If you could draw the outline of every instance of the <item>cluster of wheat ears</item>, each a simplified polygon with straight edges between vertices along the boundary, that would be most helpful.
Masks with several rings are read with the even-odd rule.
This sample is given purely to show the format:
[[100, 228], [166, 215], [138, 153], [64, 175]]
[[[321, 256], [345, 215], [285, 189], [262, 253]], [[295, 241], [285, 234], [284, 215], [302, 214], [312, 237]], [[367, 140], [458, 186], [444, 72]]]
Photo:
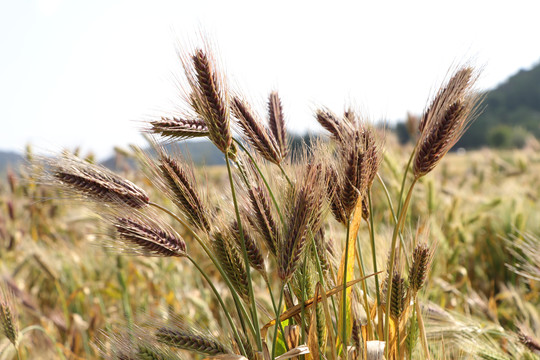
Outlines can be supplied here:
[[[110, 353], [120, 359], [158, 359], [177, 358], [171, 347], [227, 359], [280, 359], [304, 357], [308, 359], [399, 359], [410, 358], [418, 343], [423, 358], [430, 357], [418, 295], [426, 281], [434, 251], [433, 245], [402, 233], [415, 183], [435, 167], [461, 136], [476, 113], [479, 97], [473, 88], [479, 74], [469, 65], [458, 67], [436, 94], [419, 121], [417, 143], [403, 174], [400, 196], [393, 202], [388, 191], [386, 200], [394, 222], [392, 237], [383, 241], [389, 244], [389, 252], [376, 250], [371, 190], [374, 181], [385, 182], [377, 173], [383, 157], [383, 133], [351, 110], [339, 116], [325, 107], [316, 111], [315, 118], [330, 135], [329, 141], [318, 141], [296, 153], [291, 153], [281, 101], [276, 91], [269, 94], [267, 125], [239, 93], [230, 90], [210, 47], [203, 46], [181, 56], [186, 78], [185, 95], [186, 107], [182, 116], [166, 117], [148, 123], [146, 130], [155, 135], [151, 154], [137, 149], [138, 157], [152, 184], [176, 205], [178, 213], [153, 201], [142, 188], [102, 167], [69, 155], [39, 160], [44, 180], [88, 203], [109, 226], [109, 245], [123, 251], [144, 256], [175, 257], [189, 261], [205, 280], [219, 303], [224, 321], [219, 337], [198, 329], [190, 322], [180, 318], [172, 318], [151, 328], [128, 323], [124, 334], [111, 335]], [[191, 138], [208, 138], [223, 153], [228, 173], [230, 209], [217, 208], [206, 202], [191, 164], [158, 141], [160, 136], [168, 143]], [[332, 241], [325, 230], [330, 222], [342, 224], [344, 235], [342, 241]], [[361, 225], [369, 230], [371, 248], [358, 249], [357, 238]], [[190, 247], [199, 246], [207, 258], [204, 262], [190, 255]], [[374, 269], [367, 275], [364, 265], [370, 255]], [[377, 259], [382, 255], [386, 261], [386, 269], [377, 269]], [[254, 289], [258, 277], [267, 289]], [[208, 260], [213, 265], [213, 275], [209, 274]], [[375, 286], [368, 286], [366, 279], [371, 277]], [[179, 224], [171, 226], [170, 217]]]

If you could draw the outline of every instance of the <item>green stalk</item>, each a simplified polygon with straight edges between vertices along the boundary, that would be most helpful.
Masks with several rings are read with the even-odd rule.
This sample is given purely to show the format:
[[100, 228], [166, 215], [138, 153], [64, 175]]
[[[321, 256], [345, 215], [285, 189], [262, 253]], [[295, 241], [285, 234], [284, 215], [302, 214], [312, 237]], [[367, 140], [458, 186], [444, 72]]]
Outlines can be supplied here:
[[286, 173], [281, 164], [278, 164], [278, 166], [284, 176], [288, 182], [291, 187], [293, 187], [293, 184], [291, 180]]
[[120, 285], [122, 297], [122, 304], [128, 327], [130, 334], [133, 329], [133, 315], [130, 303], [129, 294], [127, 289], [127, 285], [125, 276], [123, 272], [123, 268], [124, 268], [122, 260], [119, 255], [117, 258], [117, 275], [118, 281]]
[[343, 271], [343, 279], [342, 302], [342, 330], [341, 328], [342, 334], [342, 354], [346, 360], [348, 356], [346, 347], [347, 331], [347, 285], [346, 287], [347, 281], [347, 275], [349, 243], [350, 225], [350, 219], [347, 222], [346, 236], [345, 255], [345, 259]]
[[[320, 258], [318, 252], [317, 246], [315, 245], [315, 241], [313, 237], [312, 236], [312, 241], [315, 252], [317, 270], [319, 274], [319, 280], [321, 283], [323, 287], [323, 289], [326, 289], [326, 286], [323, 273], [322, 267], [320, 262]], [[334, 297], [332, 295], [331, 300], [334, 311], [334, 314], [337, 314], [337, 309], [335, 303]], [[334, 326], [334, 330], [337, 334], [337, 325], [334, 323], [331, 324]]]
[[400, 232], [405, 220], [408, 207], [412, 195], [412, 191], [418, 179], [419, 178], [415, 178], [411, 184], [409, 189], [404, 203], [402, 208], [400, 209], [398, 221], [394, 229], [391, 244], [391, 250], [389, 266], [388, 271], [389, 273], [386, 300], [386, 304], [387, 308], [385, 315], [385, 330], [386, 352], [386, 358], [389, 358], [389, 348], [388, 344], [389, 330], [389, 306], [391, 299], [393, 274], [393, 270], [395, 261], [396, 253], [396, 246], [397, 234]]
[[240, 320], [244, 327], [244, 320], [246, 320], [253, 335], [255, 336], [256, 331], [250, 319], [247, 315], [247, 313], [233, 286], [221, 265], [213, 255], [211, 251], [205, 243], [191, 227], [191, 226], [173, 212], [166, 208], [156, 203], [150, 202], [149, 205], [153, 206], [168, 214], [181, 224], [191, 233], [193, 237], [203, 249], [214, 265], [220, 273], [226, 284], [230, 290], [234, 300]]
[[211, 280], [206, 273], [197, 263], [191, 256], [187, 255], [186, 256], [191, 262], [198, 270], [205, 279], [210, 286], [222, 308], [226, 316], [230, 326], [232, 330], [237, 341], [238, 346], [244, 355], [247, 355], [243, 345], [242, 340], [239, 335], [237, 331], [236, 327], [224, 303], [222, 298], [219, 293], [216, 289]]
[[398, 213], [400, 213], [402, 208], [403, 202], [403, 196], [405, 185], [406, 179], [413, 159], [416, 152], [416, 145], [411, 154], [405, 169], [404, 174], [402, 179], [401, 188], [399, 196], [398, 211]]
[[53, 335], [49, 334], [42, 326], [36, 325], [31, 325], [21, 330], [21, 336], [22, 336], [26, 333], [33, 330], [41, 331], [44, 335], [48, 337], [50, 341], [54, 344], [57, 351], [60, 357], [61, 358], [65, 360], [66, 359], [61, 349], [57, 346], [56, 345], [57, 344], [56, 340]]
[[276, 314], [276, 322], [274, 330], [274, 335], [273, 339], [272, 348], [271, 359], [275, 359], [275, 352], [277, 344], [277, 342], [278, 322], [281, 323], [280, 319], [283, 303], [283, 298], [285, 287], [285, 283], [283, 283], [282, 286], [280, 293], [280, 296], [278, 304], [278, 310]]
[[369, 306], [368, 296], [367, 281], [365, 273], [364, 263], [363, 259], [360, 245], [359, 236], [357, 236], [356, 239], [357, 252], [359, 264], [360, 275], [363, 279], [362, 284], [363, 295], [364, 305], [367, 316], [367, 328], [368, 334], [370, 331], [374, 331], [374, 329], [370, 315]]
[[[264, 278], [264, 279], [268, 288], [272, 304], [275, 315], [276, 313], [276, 318], [279, 316], [278, 313], [277, 307], [276, 306], [274, 297], [272, 292], [270, 283], [266, 275]], [[285, 334], [285, 333], [281, 322], [278, 322], [279, 326], [279, 328], [284, 338]], [[288, 350], [289, 350], [287, 342], [285, 340], [285, 346], [288, 352]]]
[[[397, 219], [393, 205], [393, 203], [391, 199], [389, 191], [384, 181], [381, 176], [377, 174], [378, 179], [382, 186], [384, 190], [385, 195], [390, 208], [393, 219], [395, 224], [397, 225], [398, 220]], [[404, 240], [402, 235], [400, 231], [399, 235], [402, 246], [404, 247]], [[405, 257], [407, 268], [411, 268], [410, 267], [409, 257]]]
[[248, 285], [248, 291], [252, 308], [251, 312], [252, 320], [255, 326], [255, 338], [257, 342], [259, 351], [262, 351], [262, 341], [259, 327], [257, 309], [254, 294], [251, 276], [251, 272], [250, 265], [245, 242], [241, 220], [237, 200], [236, 193], [233, 180], [232, 175], [228, 153], [226, 151], [225, 157], [228, 173], [232, 196], [238, 225], [241, 242], [241, 245], [246, 269]]
[[306, 329], [305, 322], [306, 318], [305, 317], [305, 309], [306, 291], [305, 287], [306, 279], [307, 263], [306, 259], [304, 259], [302, 276], [301, 285], [301, 297], [300, 301], [301, 307], [301, 321], [302, 323], [300, 324], [301, 328], [301, 343], [305, 343], [305, 333]]
[[268, 190], [272, 200], [275, 206], [279, 216], [282, 224], [284, 225], [285, 224], [284, 219], [274, 195], [265, 177], [262, 172], [257, 163], [251, 154], [243, 145], [243, 144], [236, 139], [234, 139], [234, 140], [239, 146], [248, 156], [249, 157], [256, 168], [258, 173], [259, 173], [265, 185]]
[[[378, 272], [377, 262], [376, 255], [376, 249], [374, 232], [374, 228], [373, 209], [371, 195], [371, 190], [369, 190], [368, 193], [369, 218], [369, 232], [371, 244], [373, 267], [375, 274], [379, 273]], [[376, 295], [377, 303], [377, 307], [381, 306], [380, 292], [380, 288], [378, 275], [375, 275]], [[382, 314], [377, 308], [378, 321], [379, 327], [382, 323]], [[377, 331], [374, 333], [377, 334]]]

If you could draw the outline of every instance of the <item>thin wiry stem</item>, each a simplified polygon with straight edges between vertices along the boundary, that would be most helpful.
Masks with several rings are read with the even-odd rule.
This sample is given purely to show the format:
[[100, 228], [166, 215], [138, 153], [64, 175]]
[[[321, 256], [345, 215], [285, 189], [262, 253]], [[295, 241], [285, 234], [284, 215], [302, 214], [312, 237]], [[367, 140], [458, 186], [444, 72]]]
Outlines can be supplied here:
[[237, 220], [240, 237], [241, 241], [241, 245], [245, 263], [247, 276], [248, 287], [248, 291], [252, 308], [251, 312], [253, 322], [255, 326], [255, 336], [258, 346], [258, 350], [262, 352], [262, 341], [260, 331], [258, 324], [258, 319], [257, 308], [252, 284], [250, 267], [249, 260], [247, 253], [243, 230], [237, 201], [236, 194], [228, 153], [225, 153], [225, 157], [233, 201], [234, 206]]
[[42, 332], [45, 336], [49, 338], [49, 339], [54, 345], [57, 352], [60, 357], [61, 358], [65, 360], [66, 358], [64, 355], [63, 351], [57, 346], [57, 342], [53, 335], [52, 335], [46, 330], [41, 326], [37, 325], [31, 325], [21, 330], [21, 337], [28, 332], [35, 330]]
[[282, 214], [279, 206], [273, 193], [271, 188], [268, 183], [265, 177], [257, 163], [249, 151], [244, 147], [242, 143], [235, 138], [234, 139], [234, 140], [243, 151], [248, 155], [261, 177], [265, 185], [268, 190], [272, 200], [275, 206], [279, 216], [282, 224], [284, 225], [285, 224], [283, 215]]
[[291, 180], [288, 176], [284, 169], [283, 168], [281, 164], [278, 164], [279, 167], [282, 173], [288, 182], [290, 187], [293, 187], [293, 184]]
[[[280, 315], [279, 313], [278, 315], [278, 309], [276, 306], [275, 300], [268, 277], [265, 277], [264, 279], [269, 292], [274, 312], [276, 316], [276, 320]], [[276, 323], [280, 324], [279, 325], [279, 329], [281, 332], [284, 338], [285, 334], [281, 321], [280, 321]], [[287, 352], [289, 349], [287, 342], [285, 340], [285, 345]]]
[[240, 348], [241, 352], [246, 356], [246, 352], [243, 346], [243, 344], [233, 321], [221, 296], [206, 273], [191, 256], [187, 255], [186, 256], [191, 262], [198, 270], [205, 279], [211, 288], [214, 293], [224, 312], [236, 339], [237, 343]]
[[272, 346], [271, 360], [275, 358], [275, 352], [277, 344], [278, 322], [280, 322], [281, 310], [282, 310], [284, 293], [286, 284], [282, 283], [281, 291], [280, 292], [280, 296], [278, 304], [278, 310], [276, 316], [276, 321]]
[[[372, 203], [371, 194], [371, 190], [369, 190], [367, 196], [368, 194], [368, 202], [370, 215], [369, 216], [369, 232], [371, 244], [372, 255], [373, 267], [373, 271], [378, 274], [378, 270], [376, 256], [376, 250], [374, 230], [373, 208]], [[381, 304], [380, 287], [379, 282], [378, 275], [375, 275], [376, 294], [377, 304], [378, 308]], [[382, 313], [379, 311], [377, 311], [378, 321], [379, 327], [382, 323]]]
[[[367, 320], [367, 332], [369, 333], [373, 330], [373, 326], [371, 320], [370, 314], [370, 310], [368, 298], [368, 290], [366, 280], [366, 278], [362, 282], [363, 297], [365, 310], [367, 315], [368, 313]], [[359, 264], [360, 276], [363, 278], [365, 278], [365, 271], [363, 258], [360, 245], [359, 237], [357, 235], [356, 239], [357, 243], [357, 256]]]
[[199, 236], [191, 227], [187, 222], [182, 219], [173, 212], [166, 208], [156, 203], [150, 202], [149, 205], [153, 206], [162, 211], [168, 214], [185, 227], [199, 244], [216, 267], [229, 288], [233, 297], [237, 310], [240, 319], [243, 325], [244, 323], [244, 319], [247, 320], [248, 324], [253, 335], [257, 334], [255, 328], [250, 319], [247, 315], [247, 313], [242, 304], [229, 278], [226, 274], [221, 265], [214, 256], [209, 248]]
[[343, 285], [342, 296], [342, 330], [342, 351], [345, 360], [346, 360], [348, 355], [347, 352], [347, 291], [347, 278], [348, 262], [348, 258], [350, 230], [350, 220], [347, 221], [346, 234], [345, 256], [344, 267]]
[[[381, 176], [377, 174], [378, 179], [382, 186], [392, 215], [395, 224], [397, 225], [397, 219], [392, 200], [391, 199], [389, 191], [384, 181]], [[404, 239], [402, 234], [400, 231], [399, 235], [401, 244], [404, 248]], [[406, 263], [408, 268], [410, 267], [410, 263], [408, 257], [405, 257]]]
[[415, 299], [414, 304], [417, 316], [420, 335], [425, 357], [428, 360], [430, 360], [430, 354], [428, 346], [426, 333], [420, 306], [420, 305], [415, 297]]
[[[406, 198], [401, 209], [399, 213], [398, 221], [394, 229], [391, 244], [391, 249], [389, 265], [389, 274], [393, 274], [394, 265], [396, 256], [396, 245], [397, 235], [401, 230], [402, 227], [405, 220], [408, 207], [412, 194], [413, 189], [418, 179], [416, 177], [411, 184], [408, 191]], [[386, 351], [386, 356], [388, 359], [389, 353], [388, 339], [389, 333], [389, 319], [390, 313], [389, 309], [391, 298], [392, 289], [392, 285], [393, 281], [392, 276], [389, 276], [388, 281], [387, 291], [386, 298], [386, 305], [387, 309], [385, 315], [385, 341], [387, 342]]]
[[306, 281], [307, 261], [304, 261], [303, 264], [302, 274], [301, 285], [301, 290], [300, 288], [301, 296], [300, 302], [301, 306], [301, 319], [302, 323], [300, 324], [301, 328], [301, 343], [304, 343], [305, 341], [306, 326], [305, 322], [306, 318], [305, 308], [306, 294]]
[[[323, 289], [326, 288], [322, 266], [321, 264], [317, 246], [315, 244], [315, 240], [313, 236], [312, 237], [312, 243], [314, 247], [315, 251], [315, 256], [316, 260], [315, 263], [317, 267], [317, 271], [319, 275], [319, 280], [321, 283], [323, 287]], [[331, 297], [332, 304], [334, 309], [334, 314], [338, 314], [337, 309], [335, 304], [334, 297]], [[333, 323], [334, 329], [337, 333], [337, 325]]]

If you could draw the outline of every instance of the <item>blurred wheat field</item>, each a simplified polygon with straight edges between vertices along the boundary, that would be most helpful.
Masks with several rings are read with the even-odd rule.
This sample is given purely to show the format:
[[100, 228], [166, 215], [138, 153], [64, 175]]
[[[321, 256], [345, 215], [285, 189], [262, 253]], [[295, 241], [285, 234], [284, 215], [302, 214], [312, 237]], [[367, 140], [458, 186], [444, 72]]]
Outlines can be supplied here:
[[[436, 93], [420, 118], [409, 117], [408, 123], [415, 146], [401, 146], [383, 128], [373, 125], [352, 107], [339, 114], [322, 106], [313, 114], [326, 133], [293, 148], [281, 99], [276, 90], [269, 94], [265, 115], [253, 108], [238, 89], [231, 90], [208, 43], [201, 47], [178, 51], [185, 77], [181, 84], [182, 112], [147, 121], [148, 150], [133, 146], [117, 153], [117, 172], [95, 163], [94, 158], [66, 152], [54, 157], [35, 156], [28, 150], [28, 167], [8, 174], [1, 198], [5, 213], [1, 220], [3, 281], [0, 288], [0, 329], [5, 337], [1, 349], [2, 358], [125, 359], [318, 360], [380, 360], [475, 358], [486, 359], [534, 359], [540, 352], [538, 282], [540, 278], [538, 199], [539, 158], [532, 140], [526, 151], [449, 153], [475, 118], [483, 96], [475, 87], [480, 73], [471, 65], [458, 66]], [[225, 160], [225, 167], [197, 167], [173, 144], [191, 138], [207, 138]]]
[[[34, 182], [33, 174], [23, 171], [20, 176], [10, 172], [1, 184], [0, 206], [1, 266], [3, 279], [13, 294], [20, 329], [38, 325], [44, 330], [29, 330], [21, 339], [21, 357], [31, 359], [57, 359], [59, 350], [69, 359], [101, 359], [99, 348], [110, 346], [111, 338], [105, 333], [125, 326], [128, 315], [138, 324], [170, 314], [180, 314], [208, 330], [227, 344], [231, 341], [216, 324], [223, 320], [217, 302], [202, 279], [187, 262], [176, 258], [151, 258], [119, 255], [96, 244], [102, 230], [95, 216], [73, 201], [60, 201], [57, 193]], [[404, 233], [414, 237], [418, 226], [430, 228], [430, 237], [437, 242], [432, 271], [420, 296], [425, 307], [427, 335], [436, 358], [534, 359], [533, 353], [526, 351], [518, 340], [519, 328], [527, 329], [531, 335], [540, 333], [540, 290], [538, 280], [520, 276], [509, 268], [521, 262], [509, 248], [519, 248], [526, 237], [540, 234], [540, 180], [540, 153], [533, 149], [500, 152], [484, 150], [462, 154], [450, 153], [439, 168], [421, 180], [413, 197]], [[411, 149], [388, 143], [380, 172], [392, 195], [399, 193], [401, 167]], [[383, 254], [388, 251], [393, 222], [386, 206], [379, 206], [385, 198], [380, 185], [376, 181], [373, 188], [373, 209], [376, 226], [377, 249]], [[197, 177], [203, 179], [210, 198], [222, 201], [226, 180], [226, 168], [197, 169]], [[147, 190], [151, 196], [166, 204], [171, 202], [154, 190], [139, 170], [126, 168], [124, 175]], [[16, 356], [6, 337], [0, 344], [1, 359], [11, 359]], [[195, 257], [200, 251], [186, 233], [176, 226]], [[344, 230], [332, 223], [327, 230], [331, 238], [341, 238]], [[363, 225], [358, 236], [363, 248], [368, 248], [369, 236]], [[254, 275], [255, 289], [264, 289], [263, 279]], [[384, 256], [380, 256], [379, 268], [384, 268]], [[183, 358], [192, 358], [188, 353], [179, 352]], [[421, 352], [417, 349], [415, 358], [422, 358]], [[373, 269], [368, 257], [367, 269]], [[375, 286], [370, 278], [369, 287]]]

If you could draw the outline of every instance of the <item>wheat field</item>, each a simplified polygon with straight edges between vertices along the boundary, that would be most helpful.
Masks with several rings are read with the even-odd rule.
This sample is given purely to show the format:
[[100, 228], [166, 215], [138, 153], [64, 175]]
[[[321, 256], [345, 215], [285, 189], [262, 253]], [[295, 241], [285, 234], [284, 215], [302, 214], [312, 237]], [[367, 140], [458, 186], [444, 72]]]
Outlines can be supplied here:
[[[134, 147], [117, 153], [117, 173], [95, 164], [92, 156], [64, 153], [49, 159], [27, 152], [27, 166], [8, 173], [0, 188], [0, 222], [2, 286], [0, 306], [1, 334], [0, 359], [190, 359], [340, 359], [534, 359], [539, 357], [540, 309], [540, 204], [540, 151], [533, 141], [522, 151], [448, 152], [474, 118], [481, 97], [473, 89], [478, 75], [472, 67], [459, 67], [435, 95], [412, 131], [414, 145], [399, 145], [392, 134], [370, 124], [352, 109], [338, 115], [323, 106], [314, 115], [327, 134], [292, 152], [279, 93], [270, 93], [266, 113], [254, 110], [240, 93], [230, 90], [210, 51], [198, 49], [181, 57], [186, 75], [186, 115], [161, 118], [148, 123], [150, 151]], [[226, 166], [196, 167], [171, 144], [193, 137], [208, 138], [223, 154]]]

